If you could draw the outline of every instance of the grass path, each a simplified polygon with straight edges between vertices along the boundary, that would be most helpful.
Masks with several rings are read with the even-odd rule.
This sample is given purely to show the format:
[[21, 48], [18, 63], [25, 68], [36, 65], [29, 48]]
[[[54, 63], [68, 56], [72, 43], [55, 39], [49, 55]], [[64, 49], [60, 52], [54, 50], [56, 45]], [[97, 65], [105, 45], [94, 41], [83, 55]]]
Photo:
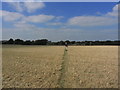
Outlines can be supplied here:
[[60, 68], [61, 73], [59, 78], [58, 81], [59, 88], [64, 88], [65, 81], [67, 68], [68, 58], [67, 54], [68, 56], [68, 51], [64, 50], [63, 58], [62, 61], [63, 59], [61, 66], [61, 70]]

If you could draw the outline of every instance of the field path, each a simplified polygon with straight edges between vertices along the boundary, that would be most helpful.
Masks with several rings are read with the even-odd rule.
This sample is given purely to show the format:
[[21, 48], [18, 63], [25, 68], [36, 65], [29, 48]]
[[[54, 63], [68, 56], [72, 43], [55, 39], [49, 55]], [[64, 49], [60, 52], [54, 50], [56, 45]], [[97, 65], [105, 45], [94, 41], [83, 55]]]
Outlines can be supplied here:
[[67, 65], [69, 61], [67, 60], [69, 60], [68, 57], [68, 51], [64, 50], [63, 58], [62, 61], [63, 59], [61, 66], [61, 71], [60, 69], [61, 73], [58, 80], [58, 84], [60, 88], [64, 88], [64, 85], [66, 81], [65, 78], [67, 77], [66, 73], [68, 68]]

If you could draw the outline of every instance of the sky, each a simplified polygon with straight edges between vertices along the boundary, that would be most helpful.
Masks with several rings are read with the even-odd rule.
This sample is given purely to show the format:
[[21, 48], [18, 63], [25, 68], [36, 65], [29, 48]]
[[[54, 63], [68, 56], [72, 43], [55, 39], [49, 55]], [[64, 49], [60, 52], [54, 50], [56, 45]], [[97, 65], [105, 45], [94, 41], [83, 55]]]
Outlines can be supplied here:
[[117, 40], [118, 38], [118, 3], [116, 2], [2, 2], [2, 8], [0, 11], [2, 14], [0, 18], [2, 18], [2, 39], [4, 40], [12, 38], [14, 39], [19, 38], [25, 40], [26, 40], [47, 39], [52, 41], [69, 40], [73, 41], [73, 40], [77, 41], [92, 40]]

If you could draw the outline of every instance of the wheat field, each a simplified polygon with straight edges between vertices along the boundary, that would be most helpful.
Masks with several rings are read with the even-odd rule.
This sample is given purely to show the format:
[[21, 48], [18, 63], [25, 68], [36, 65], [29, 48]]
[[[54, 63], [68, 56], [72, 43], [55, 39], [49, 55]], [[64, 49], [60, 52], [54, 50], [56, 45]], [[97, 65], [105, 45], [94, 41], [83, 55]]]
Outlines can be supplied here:
[[68, 51], [65, 51], [65, 47], [63, 46], [32, 46], [12, 45], [3, 45], [2, 58], [3, 58], [2, 63], [2, 72], [3, 78], [2, 85], [3, 83], [3, 88], [117, 88], [118, 86], [118, 46], [70, 46], [68, 47]]

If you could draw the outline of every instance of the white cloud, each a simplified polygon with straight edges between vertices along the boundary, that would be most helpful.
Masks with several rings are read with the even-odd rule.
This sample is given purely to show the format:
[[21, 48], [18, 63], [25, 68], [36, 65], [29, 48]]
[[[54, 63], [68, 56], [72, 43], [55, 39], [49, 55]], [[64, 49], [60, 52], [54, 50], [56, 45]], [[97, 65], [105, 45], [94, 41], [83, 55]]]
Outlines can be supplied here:
[[9, 21], [7, 22], [14, 21], [18, 20], [24, 17], [22, 14], [14, 12], [11, 12], [0, 10], [0, 12], [3, 14], [1, 15], [4, 21]]
[[118, 23], [117, 19], [118, 13], [118, 5], [115, 5], [112, 10], [112, 12], [108, 12], [107, 14], [103, 15], [101, 13], [101, 16], [77, 16], [69, 19], [68, 21], [68, 25], [79, 26], [85, 26], [83, 27], [88, 26], [106, 26], [116, 24]]
[[118, 17], [118, 12], [109, 12], [107, 15], [116, 17], [117, 15]]
[[[2, 16], [3, 20], [9, 22], [13, 21], [13, 22], [15, 23], [19, 22], [21, 24], [22, 23], [26, 23], [30, 22], [35, 23], [44, 23], [49, 21], [53, 19], [56, 19], [56, 17], [52, 15], [42, 15], [44, 14], [30, 16], [25, 16], [19, 13], [14, 12], [4, 11], [0, 10], [0, 11], [2, 14], [0, 16]], [[14, 22], [14, 21], [18, 21], [17, 22]]]
[[[44, 14], [29, 16], [24, 16], [23, 14], [15, 12], [4, 11], [0, 10], [1, 15], [0, 13], [0, 15], [3, 19], [4, 21], [12, 23], [17, 23], [13, 26], [18, 26], [16, 27], [21, 26], [25, 27], [23, 25], [25, 24], [27, 27], [29, 22], [34, 23], [45, 23], [47, 25], [53, 25], [51, 26], [60, 25], [64, 25], [60, 22], [56, 22], [56, 19], [60, 18], [59, 19], [63, 17], [59, 16], [56, 16], [58, 17], [51, 15], [44, 15]], [[48, 22], [51, 21], [53, 22]]]
[[117, 23], [117, 19], [112, 18], [103, 16], [78, 16], [74, 17], [68, 20], [68, 24], [70, 25], [81, 26], [102, 26], [111, 25]]
[[112, 16], [117, 17], [118, 15], [118, 8], [119, 4], [118, 4], [114, 6], [112, 12], [108, 12], [107, 15], [108, 16]]
[[59, 22], [51, 22], [53, 23], [48, 23], [45, 25], [53, 25], [51, 26], [63, 25], [63, 23]]
[[45, 7], [45, 4], [41, 2], [25, 2], [24, 5], [29, 13], [36, 11], [37, 9], [41, 9]]
[[45, 4], [42, 2], [6, 2], [9, 4], [17, 11], [20, 12], [26, 11], [30, 13], [34, 12], [39, 9], [41, 9], [45, 7]]
[[18, 23], [20, 22], [16, 23], [13, 25], [17, 28], [25, 30], [29, 30], [31, 27], [31, 29], [36, 27], [36, 26], [26, 23]]
[[113, 7], [113, 11], [118, 11], [118, 7], [120, 4], [118, 4]]
[[57, 18], [56, 16], [56, 21], [59, 21], [65, 17], [63, 16], [58, 16]]
[[24, 11], [24, 10], [23, 6], [24, 7], [23, 3], [15, 2], [9, 2], [9, 4], [14, 8], [12, 9], [16, 9], [16, 11], [20, 12]]
[[33, 28], [29, 27], [22, 27], [21, 29], [21, 25], [18, 29], [18, 27], [10, 28], [3, 28], [3, 39], [9, 39], [10, 37], [15, 38], [30, 39], [32, 40], [35, 39], [33, 40], [38, 39], [45, 38], [49, 40], [55, 41], [62, 40], [105, 40], [109, 39], [113, 40], [118, 39], [118, 34], [117, 36], [118, 32], [117, 29], [102, 29], [98, 28], [97, 30], [95, 29], [90, 30], [86, 29], [82, 29], [81, 27], [81, 29], [69, 28], [60, 28], [56, 29], [54, 28], [47, 28], [31, 27]]
[[29, 22], [38, 23], [42, 23], [47, 22], [55, 18], [55, 16], [49, 15], [35, 15], [37, 16], [33, 15], [35, 16], [29, 16], [25, 18], [25, 21]]

